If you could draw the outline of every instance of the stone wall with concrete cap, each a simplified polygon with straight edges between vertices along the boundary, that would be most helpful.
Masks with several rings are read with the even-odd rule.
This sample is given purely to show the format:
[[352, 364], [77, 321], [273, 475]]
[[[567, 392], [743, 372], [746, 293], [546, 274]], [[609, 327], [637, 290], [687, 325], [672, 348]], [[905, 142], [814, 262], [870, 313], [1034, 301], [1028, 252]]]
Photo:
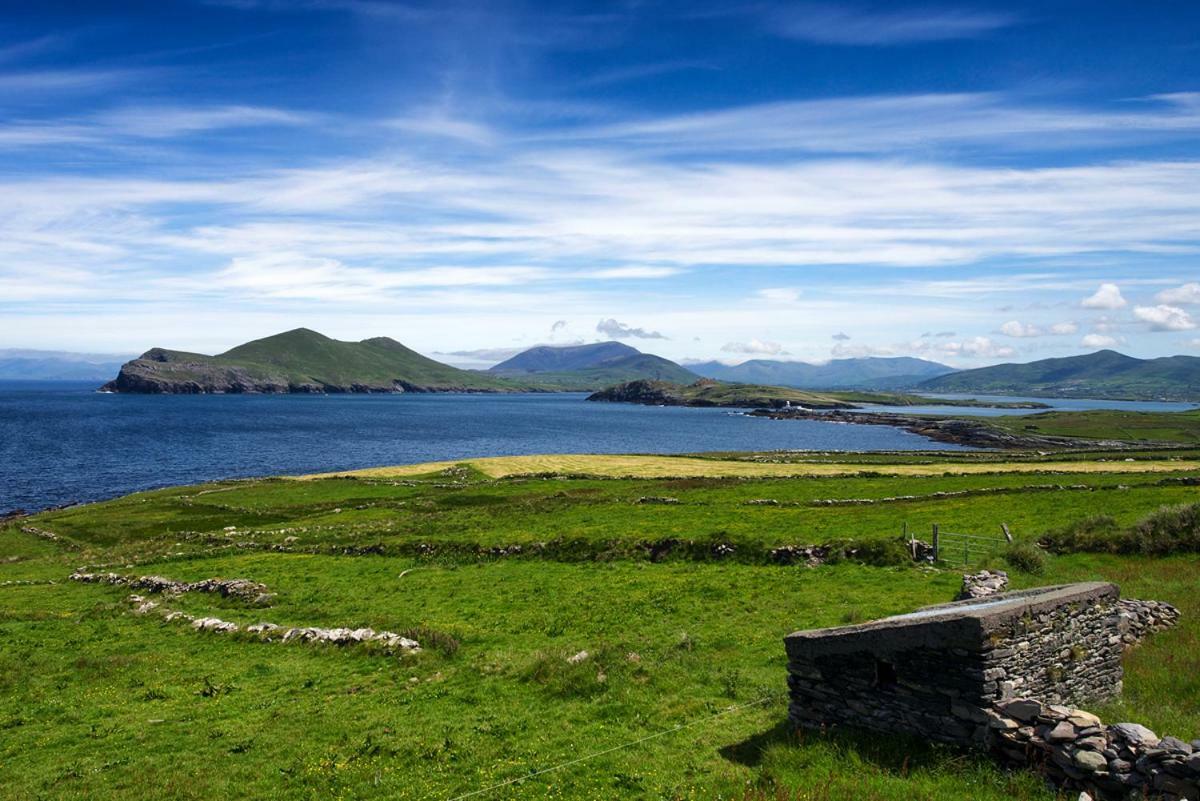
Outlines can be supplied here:
[[1056, 703], [1106, 699], [1120, 692], [1123, 618], [1117, 613], [1118, 588], [1109, 583], [1087, 583], [1022, 591], [928, 607], [911, 613], [860, 625], [798, 632], [784, 638], [789, 661], [790, 717], [795, 725], [810, 727], [841, 724], [891, 732], [905, 732], [947, 742], [982, 743], [987, 737], [988, 711], [998, 702], [1019, 695]]

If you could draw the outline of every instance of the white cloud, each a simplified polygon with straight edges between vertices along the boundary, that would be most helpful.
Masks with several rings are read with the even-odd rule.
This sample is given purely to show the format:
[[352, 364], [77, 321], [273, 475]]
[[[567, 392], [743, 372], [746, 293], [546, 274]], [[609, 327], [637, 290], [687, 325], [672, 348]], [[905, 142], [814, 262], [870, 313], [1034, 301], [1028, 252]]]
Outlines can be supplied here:
[[830, 350], [830, 355], [835, 358], [853, 358], [886, 357], [898, 355], [898, 347], [886, 346], [875, 346], [863, 344], [848, 345], [843, 342], [837, 342]]
[[1196, 324], [1184, 309], [1168, 305], [1158, 305], [1149, 307], [1138, 306], [1133, 309], [1134, 316], [1139, 320], [1148, 324], [1151, 330], [1158, 331], [1177, 331], [1190, 330], [1196, 328]]
[[1163, 304], [1174, 305], [1200, 305], [1200, 283], [1194, 282], [1189, 282], [1178, 287], [1162, 291], [1156, 295], [1156, 300]]
[[942, 343], [937, 347], [948, 356], [965, 356], [973, 358], [1009, 358], [1015, 356], [1017, 352], [1014, 348], [996, 344], [989, 337], [978, 336], [958, 342], [950, 342]]
[[658, 331], [651, 331], [638, 327], [629, 326], [609, 317], [598, 322], [596, 326], [596, 332], [614, 339], [634, 338], [647, 339], [668, 339]]
[[1052, 324], [1048, 328], [1013, 320], [1005, 323], [1000, 327], [1000, 332], [1007, 336], [1017, 338], [1028, 338], [1048, 336], [1062, 336], [1074, 334], [1078, 331], [1078, 324], [1071, 321]]
[[783, 304], [795, 304], [800, 298], [803, 292], [799, 288], [793, 287], [777, 287], [773, 288], [767, 288], [758, 290], [756, 294], [762, 299], [770, 303]]
[[1000, 326], [1000, 332], [1007, 336], [1017, 338], [1022, 338], [1039, 337], [1044, 335], [1044, 331], [1040, 328], [1032, 324], [1027, 324], [1016, 320], [1012, 320], [1007, 322]]
[[654, 279], [670, 277], [681, 273], [683, 269], [676, 267], [664, 267], [631, 265], [622, 267], [606, 268], [584, 272], [581, 276], [603, 280], [614, 279]]
[[766, 355], [786, 355], [785, 351], [780, 343], [769, 341], [761, 341], [757, 339], [752, 339], [747, 342], [728, 342], [720, 348], [723, 352], [743, 354]]
[[838, 332], [832, 335], [832, 337], [835, 341], [843, 342], [847, 341], [851, 339], [851, 337], [843, 332]]
[[1117, 309], [1126, 306], [1127, 302], [1122, 295], [1119, 286], [1113, 283], [1102, 283], [1094, 294], [1084, 299], [1081, 303], [1084, 308], [1103, 309]]
[[1118, 340], [1107, 335], [1091, 333], [1084, 336], [1081, 341], [1081, 346], [1085, 348], [1098, 348], [1102, 349], [1114, 347], [1118, 344]]
[[194, 279], [164, 279], [162, 287], [182, 286], [195, 291], [228, 290], [236, 295], [259, 296], [278, 299], [349, 300], [381, 301], [386, 294], [414, 288], [510, 286], [544, 279], [551, 273], [543, 267], [435, 267], [401, 270], [348, 266], [335, 259], [312, 257], [303, 254], [282, 252], [234, 258], [223, 270]]

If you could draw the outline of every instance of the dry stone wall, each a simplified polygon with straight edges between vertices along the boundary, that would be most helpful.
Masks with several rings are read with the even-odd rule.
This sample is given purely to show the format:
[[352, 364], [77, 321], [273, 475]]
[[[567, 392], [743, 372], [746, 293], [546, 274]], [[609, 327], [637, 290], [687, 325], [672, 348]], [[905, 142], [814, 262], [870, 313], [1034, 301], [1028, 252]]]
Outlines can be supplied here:
[[1089, 584], [1013, 593], [1000, 592], [1008, 585], [1004, 573], [986, 571], [964, 576], [962, 597], [968, 599], [865, 625], [792, 634], [786, 640], [789, 656], [790, 718], [796, 726], [842, 724], [984, 747], [1005, 763], [1039, 770], [1051, 783], [1103, 801], [1127, 801], [1140, 798], [1200, 801], [1200, 742], [1163, 737], [1134, 722], [1104, 726], [1097, 716], [1065, 704], [1110, 698], [1122, 691], [1121, 653], [1150, 633], [1175, 625], [1180, 612], [1165, 602], [1119, 599], [1113, 584]]
[[1055, 704], [1107, 699], [1121, 693], [1124, 619], [1118, 614], [1116, 586], [1099, 583], [1007, 594], [998, 599], [971, 600], [937, 606], [874, 623], [790, 635], [785, 641], [789, 659], [790, 717], [795, 725], [810, 727], [841, 724], [889, 732], [905, 732], [941, 741], [980, 744], [988, 738], [988, 711], [997, 703], [1020, 696], [1033, 696]]
[[160, 576], [125, 576], [115, 573], [90, 573], [83, 570], [78, 570], [71, 574], [70, 579], [78, 582], [105, 584], [160, 594], [175, 595], [191, 592], [215, 593], [225, 597], [231, 597], [255, 605], [263, 606], [270, 604], [274, 596], [264, 584], [246, 579], [225, 579], [211, 578], [193, 582], [180, 582]]

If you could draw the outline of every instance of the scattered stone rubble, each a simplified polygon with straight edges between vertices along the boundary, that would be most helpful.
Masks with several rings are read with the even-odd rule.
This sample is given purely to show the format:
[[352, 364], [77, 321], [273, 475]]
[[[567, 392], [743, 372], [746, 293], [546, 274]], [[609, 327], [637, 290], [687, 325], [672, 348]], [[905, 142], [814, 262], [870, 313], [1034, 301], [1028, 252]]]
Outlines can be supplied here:
[[387, 653], [415, 653], [421, 650], [417, 641], [389, 631], [377, 631], [371, 628], [361, 628], [283, 627], [273, 623], [263, 622], [243, 627], [236, 623], [213, 617], [196, 617], [180, 611], [167, 609], [157, 602], [135, 594], [126, 599], [134, 606], [134, 612], [141, 615], [160, 614], [166, 622], [184, 621], [198, 631], [235, 634], [242, 633], [264, 641], [285, 643], [296, 641], [306, 643], [318, 642], [341, 646], [369, 643], [376, 643]]
[[1161, 798], [1171, 801], [1200, 798], [1200, 739], [1190, 743], [1171, 737], [1160, 738], [1152, 731], [1137, 723], [1120, 723], [1106, 727], [1096, 715], [1062, 706], [1046, 705], [1034, 699], [1017, 699], [1002, 704], [989, 713], [988, 749], [1003, 762], [1037, 769], [1055, 784], [1073, 790], [1082, 790], [1095, 798], [1110, 801], [1147, 797]]
[[130, 577], [115, 573], [93, 573], [77, 570], [69, 576], [72, 580], [88, 583], [106, 584], [159, 594], [177, 595], [189, 592], [213, 593], [241, 600], [257, 606], [269, 605], [274, 596], [264, 584], [246, 579], [223, 579], [211, 578], [193, 582], [181, 582], [158, 576]]
[[829, 549], [823, 546], [807, 546], [785, 545], [770, 550], [770, 557], [772, 561], [781, 564], [796, 564], [802, 562], [808, 566], [813, 567], [823, 564], [828, 557]]
[[1119, 604], [1120, 615], [1126, 622], [1127, 629], [1123, 635], [1126, 645], [1135, 645], [1147, 636], [1155, 632], [1170, 628], [1177, 624], [1180, 618], [1180, 611], [1171, 604], [1159, 601], [1150, 600], [1122, 599]]
[[978, 599], [1007, 590], [1009, 585], [1008, 573], [1001, 571], [983, 570], [977, 573], [963, 575], [962, 588], [954, 600]]
[[679, 498], [659, 496], [644, 496], [637, 499], [636, 503], [641, 504], [675, 505], [680, 503]]

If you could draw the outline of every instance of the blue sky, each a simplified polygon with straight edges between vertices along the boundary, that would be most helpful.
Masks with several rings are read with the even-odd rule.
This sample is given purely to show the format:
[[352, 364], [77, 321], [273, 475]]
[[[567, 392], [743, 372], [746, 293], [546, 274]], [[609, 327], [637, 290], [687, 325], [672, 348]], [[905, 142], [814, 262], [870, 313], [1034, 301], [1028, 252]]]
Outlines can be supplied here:
[[1109, 346], [1140, 357], [1200, 351], [1200, 5], [1192, 2], [889, 3], [395, 3], [384, 0], [161, 0], [157, 2], [6, 4], [0, 34], [0, 346], [133, 353], [155, 345], [215, 353], [247, 339], [303, 325], [349, 340], [384, 334], [456, 363], [483, 364], [524, 346], [613, 338], [677, 359], [915, 355], [962, 366], [1076, 354]]

